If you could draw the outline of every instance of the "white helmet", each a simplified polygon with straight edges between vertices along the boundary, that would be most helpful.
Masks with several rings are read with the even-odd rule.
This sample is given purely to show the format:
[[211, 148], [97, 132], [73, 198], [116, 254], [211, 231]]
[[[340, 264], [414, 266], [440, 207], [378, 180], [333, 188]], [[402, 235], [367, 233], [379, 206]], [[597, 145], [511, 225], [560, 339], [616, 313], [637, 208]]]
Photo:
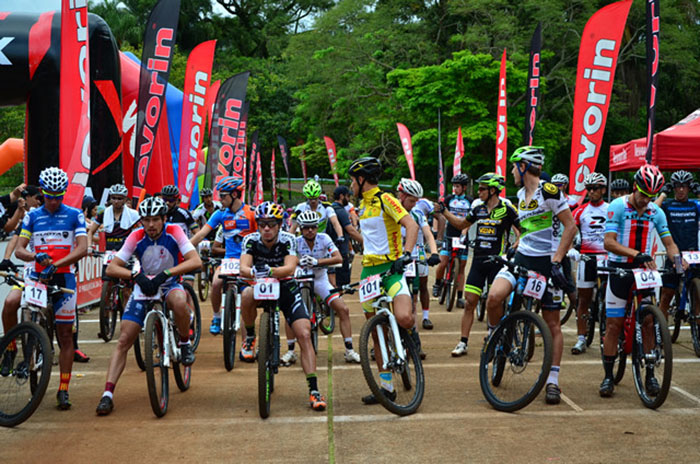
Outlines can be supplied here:
[[126, 196], [128, 195], [128, 191], [126, 187], [122, 184], [115, 184], [110, 187], [109, 191], [109, 195], [113, 195]]
[[139, 204], [138, 209], [139, 213], [142, 218], [152, 216], [165, 216], [168, 210], [166, 203], [159, 197], [150, 197], [145, 199]]
[[406, 178], [402, 178], [398, 186], [398, 191], [419, 198], [423, 197], [423, 189], [420, 183], [414, 180]]
[[607, 186], [607, 179], [603, 174], [595, 172], [591, 172], [584, 180], [584, 185], [588, 186], [593, 185]]
[[296, 220], [300, 227], [317, 226], [321, 220], [321, 216], [317, 211], [306, 210], [297, 215]]
[[565, 174], [559, 173], [554, 175], [551, 179], [551, 183], [556, 184], [569, 184], [569, 178]]
[[39, 183], [43, 190], [50, 192], [65, 192], [68, 185], [68, 176], [62, 169], [55, 167], [50, 167], [41, 171], [39, 178]]

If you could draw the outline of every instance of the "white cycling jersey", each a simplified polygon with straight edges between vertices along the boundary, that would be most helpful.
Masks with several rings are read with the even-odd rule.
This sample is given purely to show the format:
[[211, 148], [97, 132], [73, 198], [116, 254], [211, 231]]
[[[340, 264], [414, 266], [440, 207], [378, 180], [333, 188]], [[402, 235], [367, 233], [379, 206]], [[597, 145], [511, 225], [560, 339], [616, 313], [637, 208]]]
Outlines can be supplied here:
[[[316, 259], [322, 259], [330, 257], [338, 249], [329, 236], [324, 233], [317, 233], [312, 250], [303, 236], [296, 237], [297, 243], [297, 253], [300, 258], [304, 256], [310, 256]], [[326, 268], [320, 268], [318, 269], [314, 269], [315, 280], [328, 280]]]
[[581, 235], [581, 253], [588, 254], [593, 254], [606, 253], [604, 246], [604, 240], [605, 226], [608, 209], [608, 202], [601, 201], [597, 206], [590, 202], [582, 205], [574, 211], [574, 219], [577, 226], [579, 227]]

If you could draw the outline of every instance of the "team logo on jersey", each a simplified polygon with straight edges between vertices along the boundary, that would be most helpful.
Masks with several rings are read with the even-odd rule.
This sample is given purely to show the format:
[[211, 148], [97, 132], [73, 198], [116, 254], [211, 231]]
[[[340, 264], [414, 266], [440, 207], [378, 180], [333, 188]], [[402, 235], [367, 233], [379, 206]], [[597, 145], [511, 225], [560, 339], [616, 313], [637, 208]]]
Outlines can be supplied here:
[[613, 218], [614, 214], [614, 212], [612, 211], [608, 211], [608, 218], [611, 219]]
[[558, 193], [559, 190], [557, 186], [551, 183], [544, 182], [543, 186], [543, 190], [548, 193], [550, 194], [554, 194]]
[[538, 201], [534, 199], [531, 199], [530, 203], [526, 205], [524, 201], [525, 200], [521, 200], [519, 204], [519, 209], [525, 211], [535, 210], [539, 205]]

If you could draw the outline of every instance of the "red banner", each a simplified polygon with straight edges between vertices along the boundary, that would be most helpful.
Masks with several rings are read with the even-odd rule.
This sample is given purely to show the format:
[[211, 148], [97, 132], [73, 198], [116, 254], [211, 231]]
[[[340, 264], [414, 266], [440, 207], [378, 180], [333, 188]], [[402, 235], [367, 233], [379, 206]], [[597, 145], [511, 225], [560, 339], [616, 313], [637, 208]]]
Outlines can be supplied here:
[[251, 140], [251, 150], [249, 158], [250, 162], [250, 166], [248, 168], [248, 177], [249, 181], [246, 185], [248, 196], [251, 202], [255, 201], [254, 191], [252, 191], [253, 185], [252, 179], [257, 179], [256, 164], [256, 158], [259, 157], [258, 130], [253, 133]]
[[621, 39], [632, 0], [624, 0], [602, 7], [588, 21], [583, 32], [579, 53], [573, 119], [569, 191], [571, 195], [583, 196], [585, 192], [584, 178], [594, 171], [603, 137]]
[[330, 137], [324, 136], [324, 139], [327, 150], [331, 171], [333, 175], [336, 187], [340, 186], [339, 185], [339, 180], [336, 169], [336, 164], [337, 160], [336, 155], [336, 149], [334, 141]]
[[271, 170], [272, 192], [272, 201], [277, 204], [277, 186], [276, 182], [275, 163], [275, 151], [274, 147], [272, 151], [271, 166]]
[[[497, 120], [497, 133], [496, 152], [495, 173], [502, 175], [505, 179], [506, 167], [507, 141], [508, 136], [507, 123], [507, 99], [506, 76], [506, 49], [504, 49], [501, 62], [500, 71], [498, 97]], [[506, 193], [505, 188], [500, 193], [500, 197], [505, 197]]]
[[184, 83], [180, 148], [180, 155], [178, 173], [178, 184], [181, 195], [181, 207], [188, 209], [198, 171], [198, 154], [202, 148], [207, 114], [206, 97], [210, 83], [216, 40], [211, 40], [200, 44], [192, 50], [188, 58]]
[[646, 162], [651, 165], [652, 159], [652, 151], [654, 134], [656, 106], [655, 106], [659, 75], [658, 76], [659, 64], [659, 43], [660, 21], [659, 12], [660, 0], [647, 0], [646, 52], [647, 64], [648, 93], [647, 98], [647, 118], [648, 122]]
[[208, 131], [210, 135], [211, 133], [212, 124], [214, 117], [214, 108], [217, 96], [222, 82], [218, 80], [211, 84], [208, 90], [206, 95], [205, 104], [207, 109], [208, 121]]
[[415, 180], [415, 174], [413, 157], [413, 153], [410, 133], [406, 126], [400, 123], [397, 123], [397, 126], [401, 142], [408, 166], [411, 177], [411, 179]]
[[89, 60], [87, 0], [62, 0], [61, 35], [60, 105], [59, 110], [60, 127], [59, 134], [59, 153], [60, 167], [68, 174], [69, 184], [64, 201], [67, 205], [80, 208], [89, 176], [91, 163], [90, 158], [90, 72]]
[[523, 133], [524, 139], [524, 145], [533, 145], [534, 132], [537, 116], [540, 88], [540, 73], [541, 51], [542, 40], [541, 27], [541, 21], [537, 26], [531, 40], [531, 45], [528, 76], [528, 88], [526, 98], [525, 129]]
[[[255, 175], [256, 173], [256, 187], [254, 203], [256, 206], [264, 202], [264, 195], [263, 180], [261, 164], [261, 158], [259, 148], [257, 150]], [[257, 136], [257, 130], [256, 133]]]
[[464, 155], [464, 146], [462, 134], [460, 126], [458, 130], [453, 166], [453, 177], [461, 173], [461, 161]]

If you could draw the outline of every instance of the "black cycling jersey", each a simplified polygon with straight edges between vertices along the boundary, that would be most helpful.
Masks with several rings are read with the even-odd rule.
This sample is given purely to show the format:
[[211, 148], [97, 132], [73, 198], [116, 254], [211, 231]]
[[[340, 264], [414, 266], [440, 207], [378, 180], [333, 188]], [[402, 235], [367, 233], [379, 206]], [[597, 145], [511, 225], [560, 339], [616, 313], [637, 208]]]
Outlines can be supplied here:
[[280, 230], [276, 242], [270, 249], [263, 244], [260, 232], [254, 232], [246, 236], [243, 241], [242, 248], [242, 253], [251, 255], [253, 258], [253, 265], [262, 265], [266, 264], [271, 267], [279, 267], [284, 265], [285, 257], [289, 255], [296, 256], [296, 238], [291, 234]]
[[513, 225], [519, 227], [518, 213], [514, 206], [509, 202], [499, 199], [499, 203], [494, 207], [490, 213], [485, 203], [478, 201], [472, 208], [466, 218], [476, 229], [476, 236], [474, 248], [474, 256], [480, 256], [499, 254], [505, 250], [507, 236], [509, 231]]
[[661, 207], [666, 215], [670, 232], [673, 239], [680, 251], [694, 251], [698, 250], [698, 229], [700, 221], [700, 204], [692, 200], [687, 200], [683, 202], [674, 199], [664, 201]]
[[[465, 195], [460, 195], [450, 194], [445, 199], [445, 204], [448, 211], [458, 217], [466, 217], [470, 211], [471, 207], [471, 200]], [[462, 231], [454, 227], [448, 222], [445, 229], [445, 237], [458, 237], [461, 235]]]
[[180, 207], [176, 207], [169, 211], [168, 210], [166, 221], [169, 223], [177, 225], [185, 232], [186, 236], [190, 237], [190, 231], [196, 228], [197, 225], [189, 211]]
[[[113, 224], [111, 232], [105, 232], [106, 244], [106, 250], [110, 251], [119, 250], [127, 237], [133, 229], [133, 226], [126, 229], [122, 229], [120, 220], [115, 220]], [[104, 225], [104, 212], [100, 213], [93, 221], [100, 225]]]

